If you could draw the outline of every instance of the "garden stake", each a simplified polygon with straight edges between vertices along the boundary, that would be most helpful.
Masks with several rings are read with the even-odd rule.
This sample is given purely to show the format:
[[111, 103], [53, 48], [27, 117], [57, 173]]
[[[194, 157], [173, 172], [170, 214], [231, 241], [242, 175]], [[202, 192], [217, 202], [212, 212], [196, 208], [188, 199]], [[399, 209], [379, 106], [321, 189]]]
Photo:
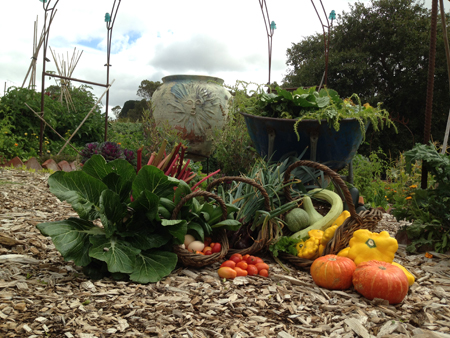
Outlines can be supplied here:
[[57, 155], [61, 155], [60, 154], [64, 149], [68, 143], [69, 143], [72, 138], [81, 127], [87, 119], [94, 109], [99, 103], [105, 94], [107, 92], [108, 92], [115, 80], [115, 78], [108, 87], [106, 90], [97, 101], [95, 104], [83, 120], [77, 128], [66, 142]]
[[[35, 112], [26, 102], [25, 104], [36, 116], [52, 130], [63, 140], [67, 142], [65, 138], [63, 137], [50, 125], [38, 114], [40, 113]], [[81, 155], [81, 153], [73, 146], [69, 143], [69, 144], [77, 153]]]
[[[440, 4], [441, 20], [444, 42], [445, 49], [447, 62], [447, 66], [449, 81], [449, 86], [450, 84], [450, 51], [447, 34], [447, 27], [443, 2], [443, 0], [440, 0]], [[450, 129], [450, 109], [447, 121], [446, 130], [444, 136], [444, 141], [443, 141], [441, 153], [445, 154], [447, 148], [448, 140]]]

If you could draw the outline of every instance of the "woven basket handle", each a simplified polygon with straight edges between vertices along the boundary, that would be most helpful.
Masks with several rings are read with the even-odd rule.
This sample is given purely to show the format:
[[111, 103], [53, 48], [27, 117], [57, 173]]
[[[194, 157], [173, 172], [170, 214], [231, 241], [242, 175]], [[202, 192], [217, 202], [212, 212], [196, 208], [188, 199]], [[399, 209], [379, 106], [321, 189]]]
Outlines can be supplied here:
[[207, 186], [206, 191], [211, 191], [211, 189], [215, 186], [228, 181], [238, 181], [249, 184], [250, 185], [258, 189], [261, 193], [264, 199], [264, 206], [266, 210], [266, 211], [270, 211], [270, 199], [266, 191], [262, 186], [252, 179], [250, 179], [238, 176], [226, 176], [221, 178], [217, 179], [212, 182]]
[[185, 203], [189, 200], [198, 196], [200, 196], [212, 198], [216, 200], [219, 204], [222, 210], [222, 220], [226, 220], [227, 216], [227, 208], [224, 202], [218, 195], [206, 191], [202, 191], [200, 190], [195, 192], [194, 192], [183, 197], [173, 211], [171, 219], [175, 220], [179, 212]]
[[[333, 180], [333, 184], [341, 189], [348, 207], [351, 216], [355, 218], [357, 217], [356, 211], [353, 202], [352, 197], [345, 183], [340, 176], [340, 175], [328, 167], [322, 164], [312, 161], [302, 160], [296, 162], [289, 166], [285, 172], [284, 177], [284, 185], [290, 181], [290, 175], [291, 171], [300, 166], [305, 166], [314, 168], [322, 171], [326, 174]], [[287, 201], [293, 201], [290, 192], [290, 185], [286, 185], [284, 188], [284, 194]]]

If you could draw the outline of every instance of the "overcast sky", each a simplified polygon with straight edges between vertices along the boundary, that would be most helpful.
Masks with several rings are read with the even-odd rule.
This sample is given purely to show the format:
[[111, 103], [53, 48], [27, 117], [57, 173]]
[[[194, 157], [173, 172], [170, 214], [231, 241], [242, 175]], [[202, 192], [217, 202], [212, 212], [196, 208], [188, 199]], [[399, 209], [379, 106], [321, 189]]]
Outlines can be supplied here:
[[[141, 99], [135, 95], [142, 80], [161, 81], [163, 76], [178, 74], [193, 74], [214, 76], [224, 79], [226, 84], [233, 85], [238, 80], [259, 83], [268, 83], [268, 42], [259, 0], [173, 0], [163, 1], [121, 0], [113, 30], [110, 76], [110, 81], [115, 80], [110, 92], [110, 107], [122, 106], [126, 100]], [[106, 84], [106, 41], [107, 31], [104, 17], [106, 12], [110, 12], [115, 0], [78, 1], [74, 0], [60, 0], [56, 7], [57, 11], [50, 32], [49, 45], [57, 55], [72, 58], [74, 49], [83, 53], [71, 77]], [[38, 0], [27, 0], [13, 1], [1, 0], [0, 27], [2, 38], [0, 50], [0, 96], [10, 86], [22, 86], [32, 57], [34, 23], [38, 17], [38, 39], [41, 33], [44, 21], [43, 3]], [[266, 0], [270, 20], [275, 22], [277, 27], [273, 39], [271, 80], [280, 83], [287, 71], [285, 50], [305, 37], [322, 31], [322, 26], [310, 0]], [[349, 11], [350, 6], [355, 1], [337, 0], [322, 0], [327, 16], [333, 9], [338, 14]], [[38, 59], [36, 84], [39, 92], [41, 87], [42, 49]], [[49, 49], [47, 70], [56, 71], [56, 67]], [[319, 0], [314, 1], [324, 23], [325, 19]], [[96, 86], [93, 91], [98, 98], [102, 95], [104, 88]], [[55, 84], [55, 80], [46, 78], [46, 86]], [[449, 2], [445, 0], [446, 12], [450, 7]], [[426, 4], [431, 8], [431, 0], [426, 0]], [[57, 0], [51, 0], [50, 5], [54, 5]], [[369, 0], [360, 0], [368, 5]]]

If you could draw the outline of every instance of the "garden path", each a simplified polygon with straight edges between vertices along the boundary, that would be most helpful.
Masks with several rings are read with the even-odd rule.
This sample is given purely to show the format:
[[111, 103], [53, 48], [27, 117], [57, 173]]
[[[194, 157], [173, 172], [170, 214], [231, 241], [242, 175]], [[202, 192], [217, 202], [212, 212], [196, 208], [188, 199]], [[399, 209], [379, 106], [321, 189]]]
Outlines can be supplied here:
[[[402, 304], [391, 306], [383, 301], [365, 299], [353, 290], [341, 291], [330, 291], [316, 287], [309, 273], [292, 268], [289, 275], [269, 257], [263, 257], [270, 264], [270, 278], [242, 277], [223, 282], [216, 274], [219, 263], [201, 269], [179, 268], [158, 283], [143, 285], [106, 279], [95, 281], [86, 278], [79, 267], [64, 261], [49, 238], [43, 237], [35, 227], [39, 222], [60, 220], [76, 215], [70, 205], [57, 199], [47, 188], [48, 175], [0, 168], [0, 244], [0, 286], [0, 337], [7, 337], [74, 337], [80, 338], [109, 337], [233, 337], [281, 337], [450, 337], [450, 256], [435, 254], [433, 258], [427, 258], [423, 255], [407, 255], [404, 246], [400, 247], [395, 259], [416, 275], [416, 280]], [[387, 230], [394, 236], [400, 224], [386, 213], [376, 231]]]

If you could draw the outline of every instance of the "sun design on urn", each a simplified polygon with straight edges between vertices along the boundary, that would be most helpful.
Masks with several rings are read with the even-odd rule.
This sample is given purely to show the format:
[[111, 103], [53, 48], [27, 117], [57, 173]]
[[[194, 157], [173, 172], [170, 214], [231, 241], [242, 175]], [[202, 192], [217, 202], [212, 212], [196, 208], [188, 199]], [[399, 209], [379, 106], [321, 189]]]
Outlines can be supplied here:
[[174, 97], [174, 101], [166, 103], [174, 108], [174, 113], [181, 114], [177, 122], [184, 126], [186, 134], [191, 134], [192, 132], [196, 135], [205, 134], [207, 129], [212, 129], [210, 121], [214, 116], [216, 111], [219, 107], [219, 99], [213, 94], [200, 85], [190, 82], [186, 83], [185, 82], [176, 84], [170, 89]]

